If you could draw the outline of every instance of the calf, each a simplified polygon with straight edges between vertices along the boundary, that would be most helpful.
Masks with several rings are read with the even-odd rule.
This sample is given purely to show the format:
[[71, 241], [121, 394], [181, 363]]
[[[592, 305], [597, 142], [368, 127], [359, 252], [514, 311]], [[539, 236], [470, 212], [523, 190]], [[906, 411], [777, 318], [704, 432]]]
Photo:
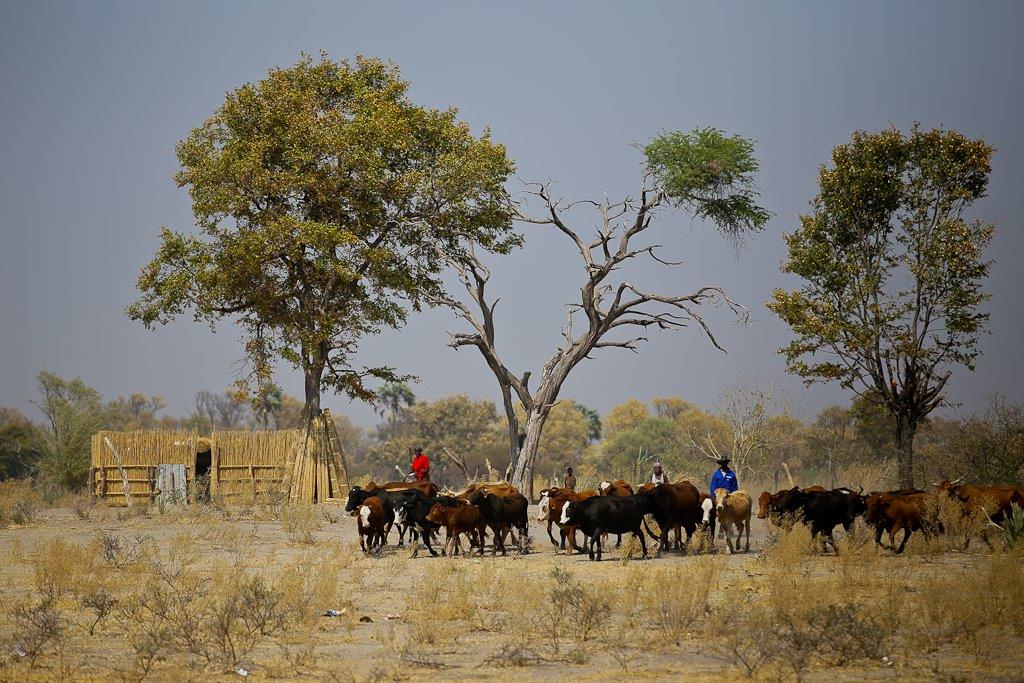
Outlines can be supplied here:
[[370, 497], [358, 508], [356, 518], [361, 550], [365, 552], [371, 551], [378, 547], [382, 547], [386, 544], [385, 523], [385, 515], [383, 507], [379, 499], [375, 497]]
[[[353, 514], [357, 508], [371, 498], [379, 499], [384, 511], [385, 526], [385, 541], [395, 521], [395, 508], [404, 501], [409, 500], [417, 495], [422, 495], [421, 491], [414, 489], [392, 490], [384, 489], [379, 487], [369, 490], [357, 486], [352, 488], [349, 492], [345, 510]], [[404, 537], [406, 530], [412, 530], [411, 525], [400, 524], [399, 529], [399, 546], [404, 546]], [[413, 538], [412, 533], [409, 538]]]
[[465, 502], [449, 496], [441, 496], [429, 498], [416, 490], [411, 497], [400, 502], [395, 509], [395, 522], [401, 526], [416, 526], [420, 531], [420, 535], [428, 551], [434, 556], [438, 554], [431, 545], [432, 536], [438, 527], [427, 520], [427, 514], [436, 503], [449, 507], [456, 507], [467, 504]]
[[[718, 520], [725, 535], [729, 554], [733, 553], [738, 548], [741, 536], [745, 527], [746, 533], [744, 552], [749, 552], [750, 548], [749, 540], [752, 503], [750, 496], [745, 492], [741, 490], [730, 493], [726, 488], [716, 488], [715, 493], [715, 507]], [[737, 528], [736, 547], [734, 550], [731, 535], [731, 528], [734, 524]]]
[[442, 504], [434, 504], [426, 515], [427, 521], [444, 528], [448, 536], [445, 548], [446, 555], [450, 557], [458, 552], [458, 539], [460, 534], [468, 534], [472, 542], [474, 535], [478, 541], [477, 547], [480, 555], [483, 555], [483, 542], [486, 526], [486, 522], [480, 508], [471, 504], [454, 507], [449, 507]]
[[[888, 532], [890, 547], [896, 554], [902, 553], [913, 531], [919, 530], [928, 535], [933, 531], [926, 523], [928, 504], [928, 494], [918, 489], [902, 489], [888, 492], [872, 492], [867, 496], [865, 520], [868, 525], [874, 527], [876, 544], [884, 548], [881, 538], [883, 532]], [[895, 543], [895, 538], [901, 529], [905, 532], [898, 548]]]
[[507, 555], [504, 541], [506, 536], [513, 529], [519, 530], [520, 536], [519, 542], [521, 549], [526, 540], [528, 529], [528, 501], [525, 497], [518, 493], [506, 496], [499, 496], [481, 489], [470, 494], [469, 503], [479, 507], [488, 526], [491, 530], [493, 535], [492, 551], [496, 555], [499, 549], [503, 555]]
[[592, 561], [600, 561], [602, 553], [601, 535], [606, 532], [621, 534], [631, 533], [640, 540], [644, 559], [648, 557], [646, 543], [641, 528], [645, 515], [654, 514], [656, 507], [654, 500], [647, 495], [639, 496], [599, 496], [577, 502], [567, 501], [562, 509], [561, 524], [579, 527], [588, 537], [588, 558]]

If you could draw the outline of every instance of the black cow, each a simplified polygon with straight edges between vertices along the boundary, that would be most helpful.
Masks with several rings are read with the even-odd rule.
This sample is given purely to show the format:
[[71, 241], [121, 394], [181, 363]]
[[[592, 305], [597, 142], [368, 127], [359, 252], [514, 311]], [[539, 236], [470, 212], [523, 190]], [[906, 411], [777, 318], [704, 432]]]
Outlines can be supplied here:
[[642, 526], [645, 514], [653, 514], [658, 510], [655, 502], [651, 497], [640, 495], [618, 497], [600, 496], [581, 501], [568, 501], [563, 507], [560, 524], [570, 524], [579, 528], [588, 538], [588, 559], [595, 560], [594, 546], [597, 545], [596, 560], [600, 561], [602, 553], [601, 535], [605, 533], [631, 533], [640, 539], [644, 559], [648, 557], [646, 542], [642, 532]]
[[[413, 489], [397, 490], [389, 490], [377, 488], [369, 491], [357, 486], [350, 489], [345, 509], [348, 513], [358, 509], [367, 498], [376, 497], [381, 501], [384, 512], [386, 526], [385, 535], [386, 540], [395, 521], [395, 508], [405, 501], [410, 500], [417, 495], [423, 495], [421, 491]], [[411, 524], [399, 524], [399, 546], [403, 546], [406, 529], [410, 530], [410, 541], [415, 538], [415, 532]]]
[[528, 513], [529, 501], [521, 494], [517, 493], [505, 496], [498, 496], [493, 493], [482, 490], [476, 490], [468, 498], [470, 503], [479, 507], [493, 535], [492, 553], [496, 555], [499, 550], [506, 556], [505, 537], [512, 529], [518, 530], [520, 534], [519, 545], [525, 544], [528, 531]]
[[827, 491], [803, 491], [798, 486], [779, 494], [775, 503], [780, 513], [794, 513], [798, 518], [809, 526], [814, 537], [821, 537], [837, 552], [833, 535], [834, 526], [841, 525], [847, 532], [851, 531], [855, 518], [866, 513], [866, 498], [857, 492], [844, 488]]
[[431, 546], [431, 535], [440, 527], [426, 519], [431, 507], [438, 503], [447, 507], [458, 507], [465, 504], [465, 502], [450, 496], [438, 496], [434, 498], [429, 498], [419, 491], [415, 491], [409, 498], [401, 501], [395, 506], [395, 521], [401, 526], [414, 526], [419, 529], [420, 534], [427, 549], [434, 557], [438, 554]]

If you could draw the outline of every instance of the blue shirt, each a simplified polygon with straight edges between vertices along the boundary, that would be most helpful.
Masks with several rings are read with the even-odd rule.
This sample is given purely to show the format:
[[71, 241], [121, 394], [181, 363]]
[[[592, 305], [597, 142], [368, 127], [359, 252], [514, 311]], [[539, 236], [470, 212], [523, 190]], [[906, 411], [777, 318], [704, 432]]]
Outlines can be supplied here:
[[733, 469], [726, 472], [720, 469], [713, 473], [710, 483], [710, 495], [714, 498], [716, 488], [724, 488], [730, 493], [738, 490], [738, 480]]

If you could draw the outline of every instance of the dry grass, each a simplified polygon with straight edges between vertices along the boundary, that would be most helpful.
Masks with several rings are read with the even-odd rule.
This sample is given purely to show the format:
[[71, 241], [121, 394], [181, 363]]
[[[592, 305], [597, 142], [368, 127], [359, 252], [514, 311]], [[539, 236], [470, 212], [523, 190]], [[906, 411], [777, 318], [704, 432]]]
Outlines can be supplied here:
[[[353, 521], [345, 517], [332, 524], [322, 507], [279, 505], [276, 518], [265, 519], [258, 503], [244, 517], [236, 507], [194, 506], [157, 515], [96, 521], [109, 511], [99, 507], [91, 519], [80, 519], [72, 509], [43, 511], [33, 525], [0, 531], [0, 552], [7, 558], [0, 614], [0, 680], [29, 680], [63, 678], [198, 679], [229, 677], [236, 666], [271, 679], [392, 680], [396, 678], [544, 678], [569, 674], [587, 679], [621, 676], [656, 678], [746, 676], [786, 679], [821, 678], [931, 677], [938, 672], [961, 678], [1012, 678], [1024, 663], [1024, 552], [932, 550], [917, 533], [902, 557], [877, 549], [866, 528], [838, 538], [839, 554], [821, 555], [804, 526], [774, 532], [758, 555], [667, 553], [657, 560], [636, 561], [637, 549], [624, 537], [620, 560], [593, 563], [544, 548], [527, 556], [436, 558], [391, 548], [372, 558], [359, 553]], [[755, 542], [764, 540], [760, 522], [755, 522]], [[327, 518], [330, 534], [315, 531]], [[307, 529], [315, 544], [300, 540]], [[341, 616], [323, 617], [328, 608]]]
[[42, 495], [33, 486], [31, 480], [12, 479], [0, 482], [0, 529], [12, 525], [22, 525], [31, 523], [45, 504]]

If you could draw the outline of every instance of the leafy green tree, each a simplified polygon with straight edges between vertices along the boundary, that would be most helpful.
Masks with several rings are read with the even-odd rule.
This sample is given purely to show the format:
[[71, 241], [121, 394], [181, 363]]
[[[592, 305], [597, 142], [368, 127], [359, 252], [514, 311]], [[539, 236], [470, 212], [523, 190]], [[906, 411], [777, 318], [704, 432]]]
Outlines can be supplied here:
[[593, 442], [600, 441], [602, 434], [602, 424], [600, 415], [596, 410], [573, 400], [573, 406], [586, 418], [588, 425], [588, 432], [587, 437], [589, 441]]
[[39, 447], [40, 453], [37, 468], [40, 478], [45, 486], [52, 490], [75, 490], [84, 486], [90, 465], [91, 441], [92, 434], [104, 426], [105, 411], [100, 393], [87, 385], [79, 378], [68, 380], [43, 369], [37, 374], [38, 398], [33, 401], [45, 418], [40, 433]]
[[646, 481], [650, 471], [650, 463], [656, 458], [661, 460], [670, 477], [676, 478], [684, 467], [682, 459], [681, 436], [678, 426], [673, 420], [665, 417], [647, 416], [630, 428], [620, 430], [601, 444], [601, 460], [596, 469], [606, 477], [621, 477], [636, 483]]
[[833, 149], [831, 167], [820, 168], [818, 194], [797, 230], [786, 236], [788, 255], [782, 269], [803, 279], [804, 285], [793, 291], [777, 290], [767, 305], [795, 332], [795, 339], [783, 349], [789, 370], [809, 382], [833, 381], [882, 405], [891, 417], [901, 487], [914, 485], [914, 436], [921, 422], [945, 400], [944, 389], [955, 365], [973, 370], [988, 317], [979, 307], [989, 298], [981, 287], [991, 267], [984, 253], [994, 234], [994, 226], [964, 215], [974, 202], [986, 194], [993, 148], [982, 140], [971, 139], [954, 130], [924, 130], [916, 125], [907, 136], [892, 128], [873, 133], [857, 131], [849, 142]]
[[650, 417], [650, 412], [644, 402], [634, 398], [630, 398], [623, 402], [613, 407], [605, 417], [603, 422], [606, 437], [610, 438], [622, 431], [634, 429], [644, 420]]
[[376, 397], [377, 404], [376, 411], [385, 420], [386, 434], [393, 434], [404, 411], [415, 404], [415, 396], [410, 387], [403, 382], [388, 382], [377, 392]]
[[365, 379], [397, 380], [394, 368], [354, 366], [353, 355], [362, 336], [404, 324], [409, 309], [419, 310], [424, 295], [441, 293], [444, 264], [463, 261], [470, 247], [506, 253], [520, 241], [512, 231], [505, 182], [514, 167], [502, 146], [492, 142], [487, 132], [476, 138], [452, 109], [440, 110], [414, 105], [395, 65], [361, 56], [342, 62], [305, 57], [291, 68], [273, 68], [264, 79], [231, 91], [215, 113], [176, 147], [179, 186], [188, 188], [199, 233], [161, 230], [159, 250], [138, 276], [139, 298], [126, 312], [149, 327], [164, 323], [187, 311], [209, 324], [232, 318], [244, 329], [251, 379], [268, 382], [274, 362], [281, 359], [304, 372], [304, 416], [319, 414], [322, 390], [331, 389], [362, 400], [372, 397]]
[[[647, 236], [644, 232], [670, 207], [685, 210], [698, 219], [706, 219], [732, 240], [762, 228], [771, 214], [758, 205], [753, 179], [758, 166], [751, 141], [710, 128], [683, 133], [668, 132], [657, 135], [644, 149], [645, 171], [638, 196], [617, 202], [607, 200], [566, 203], [553, 197], [548, 184], [528, 186], [527, 195], [541, 203], [539, 216], [520, 211], [519, 220], [547, 226], [566, 237], [581, 261], [580, 300], [570, 306], [560, 345], [543, 366], [535, 387], [528, 385], [532, 372], [516, 373], [509, 369], [496, 349], [495, 303], [487, 299], [486, 287], [491, 271], [477, 258], [454, 265], [473, 304], [450, 297], [435, 298], [431, 301], [451, 307], [473, 330], [452, 335], [450, 347], [475, 346], [495, 376], [501, 391], [506, 418], [510, 460], [507, 475], [510, 481], [532, 497], [533, 470], [546, 421], [570, 372], [599, 349], [618, 348], [636, 351], [651, 330], [676, 329], [692, 325], [705, 333], [715, 347], [720, 347], [705, 316], [708, 305], [721, 304], [742, 315], [742, 309], [717, 286], [704, 286], [685, 294], [652, 292], [621, 278], [624, 265], [649, 258], [657, 265], [679, 266], [656, 256], [656, 244], [640, 244]], [[584, 206], [594, 210], [595, 225], [585, 231], [574, 225], [577, 217], [572, 208]], [[516, 398], [527, 409], [523, 430], [515, 410]], [[575, 313], [583, 325], [573, 327]]]
[[0, 480], [28, 476], [33, 470], [39, 457], [37, 429], [19, 410], [0, 406]]

